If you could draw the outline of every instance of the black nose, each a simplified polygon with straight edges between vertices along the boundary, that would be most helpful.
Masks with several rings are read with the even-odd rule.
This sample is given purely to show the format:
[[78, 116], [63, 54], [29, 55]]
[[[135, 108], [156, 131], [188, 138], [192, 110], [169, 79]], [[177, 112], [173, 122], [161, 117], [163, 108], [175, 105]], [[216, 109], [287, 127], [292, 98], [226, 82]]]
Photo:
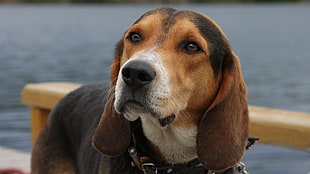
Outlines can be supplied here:
[[122, 70], [122, 77], [124, 81], [128, 86], [136, 88], [140, 88], [150, 83], [154, 79], [156, 75], [156, 71], [154, 70], [152, 66], [146, 63], [137, 61], [131, 61], [124, 66]]

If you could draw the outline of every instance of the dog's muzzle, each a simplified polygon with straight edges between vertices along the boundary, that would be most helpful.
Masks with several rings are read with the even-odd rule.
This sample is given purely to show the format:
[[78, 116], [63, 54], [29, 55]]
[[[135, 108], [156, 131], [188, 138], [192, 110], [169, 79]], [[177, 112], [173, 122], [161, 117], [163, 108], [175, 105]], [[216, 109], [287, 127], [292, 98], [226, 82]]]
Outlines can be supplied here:
[[124, 114], [124, 111], [133, 117], [137, 117], [142, 113], [149, 113], [156, 117], [157, 113], [154, 110], [150, 104], [153, 101], [150, 101], [150, 96], [149, 92], [152, 88], [152, 83], [156, 76], [156, 72], [154, 68], [149, 64], [145, 62], [141, 61], [133, 60], [135, 61], [130, 61], [123, 66], [120, 73], [120, 77], [122, 82], [119, 85], [119, 91], [117, 95], [117, 102], [115, 105], [116, 111]]

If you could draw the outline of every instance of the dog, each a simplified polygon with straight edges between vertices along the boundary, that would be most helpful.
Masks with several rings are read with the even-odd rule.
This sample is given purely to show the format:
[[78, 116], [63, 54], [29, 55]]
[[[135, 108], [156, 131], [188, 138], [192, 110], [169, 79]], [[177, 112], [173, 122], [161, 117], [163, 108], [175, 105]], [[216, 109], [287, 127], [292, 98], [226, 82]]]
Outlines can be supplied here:
[[219, 26], [210, 18], [203, 14], [196, 12], [171, 8], [160, 8], [145, 13], [131, 25], [117, 45], [110, 72], [111, 80], [109, 84], [101, 84], [85, 85], [64, 97], [52, 111], [46, 125], [41, 132], [33, 148], [31, 166], [33, 174], [77, 173], [86, 174], [96, 174], [183, 173], [206, 173], [227, 174], [236, 173], [245, 150], [247, 143], [249, 125], [248, 106], [246, 94], [246, 86], [242, 76], [239, 59], [233, 51], [227, 38]]

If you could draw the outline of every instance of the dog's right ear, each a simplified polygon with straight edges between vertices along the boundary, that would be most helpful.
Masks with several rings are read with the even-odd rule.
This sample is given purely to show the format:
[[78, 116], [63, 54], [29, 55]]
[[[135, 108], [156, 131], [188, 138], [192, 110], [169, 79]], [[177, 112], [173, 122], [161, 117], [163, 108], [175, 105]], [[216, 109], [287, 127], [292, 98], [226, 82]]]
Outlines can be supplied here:
[[122, 55], [123, 49], [123, 44], [122, 39], [117, 45], [113, 62], [111, 66], [111, 70], [110, 72], [112, 81], [110, 85], [110, 88], [108, 93], [107, 100], [101, 119], [95, 132], [92, 141], [94, 147], [103, 154], [109, 156], [116, 156], [120, 155], [126, 151], [129, 145], [131, 136], [131, 132], [130, 125], [129, 121], [124, 118], [123, 115], [117, 113], [114, 108], [115, 94], [115, 87], [120, 67], [120, 59]]

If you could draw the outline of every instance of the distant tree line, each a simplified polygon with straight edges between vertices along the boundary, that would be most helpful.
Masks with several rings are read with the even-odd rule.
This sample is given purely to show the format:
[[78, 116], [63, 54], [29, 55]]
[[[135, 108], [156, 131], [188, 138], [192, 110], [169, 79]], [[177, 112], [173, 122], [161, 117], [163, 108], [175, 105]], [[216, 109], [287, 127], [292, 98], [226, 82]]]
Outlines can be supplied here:
[[310, 1], [308, 0], [0, 0], [0, 4], [1, 2], [22, 3], [213, 3], [218, 2], [216, 3], [226, 2], [230, 2], [249, 3], [256, 3], [265, 2], [263, 3], [272, 2], [301, 2]]

